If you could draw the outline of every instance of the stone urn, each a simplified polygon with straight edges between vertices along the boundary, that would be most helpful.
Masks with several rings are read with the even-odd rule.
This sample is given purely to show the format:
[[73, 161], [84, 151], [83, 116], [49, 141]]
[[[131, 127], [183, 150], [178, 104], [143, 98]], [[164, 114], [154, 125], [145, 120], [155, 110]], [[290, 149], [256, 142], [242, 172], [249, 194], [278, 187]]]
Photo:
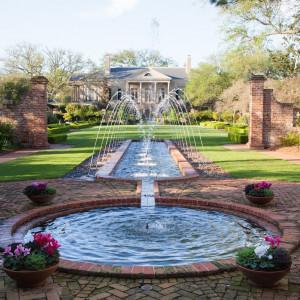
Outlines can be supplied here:
[[286, 270], [274, 271], [257, 271], [243, 267], [243, 266], [236, 264], [237, 269], [241, 271], [242, 274], [246, 277], [247, 277], [251, 284], [260, 287], [272, 287], [277, 285], [281, 279], [285, 277], [290, 271], [290, 269]]
[[58, 267], [59, 263], [56, 264], [44, 269], [35, 271], [26, 271], [28, 270], [20, 271], [15, 271], [8, 269], [3, 266], [2, 267], [3, 271], [11, 278], [16, 281], [17, 285], [21, 287], [30, 288], [37, 287], [43, 285], [49, 276], [55, 272]]
[[267, 197], [260, 197], [252, 196], [245, 194], [246, 198], [252, 203], [257, 205], [264, 206], [271, 202], [274, 198], [275, 195], [274, 195]]
[[50, 195], [35, 195], [27, 196], [31, 201], [37, 205], [46, 205], [48, 204], [55, 198], [56, 194], [52, 194]]

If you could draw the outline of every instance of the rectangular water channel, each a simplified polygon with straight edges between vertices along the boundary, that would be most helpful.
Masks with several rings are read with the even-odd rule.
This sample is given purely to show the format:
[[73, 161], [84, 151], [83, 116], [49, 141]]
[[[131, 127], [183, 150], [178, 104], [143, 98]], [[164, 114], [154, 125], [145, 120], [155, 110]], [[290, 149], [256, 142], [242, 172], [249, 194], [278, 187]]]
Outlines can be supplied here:
[[182, 175], [177, 165], [170, 154], [169, 150], [164, 142], [159, 142], [144, 141], [140, 142], [132, 142], [128, 149], [121, 160], [116, 169], [111, 175], [112, 176], [122, 178], [133, 178], [142, 180], [142, 191], [141, 206], [143, 207], [155, 205], [154, 192], [154, 179], [172, 177], [180, 177]]

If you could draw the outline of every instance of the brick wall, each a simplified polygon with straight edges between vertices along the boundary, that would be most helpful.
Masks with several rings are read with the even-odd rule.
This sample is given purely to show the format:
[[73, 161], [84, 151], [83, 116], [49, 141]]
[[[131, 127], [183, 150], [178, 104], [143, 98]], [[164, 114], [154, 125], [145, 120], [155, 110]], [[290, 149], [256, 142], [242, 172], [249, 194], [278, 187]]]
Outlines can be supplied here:
[[248, 146], [252, 149], [261, 149], [280, 144], [280, 138], [286, 135], [287, 132], [292, 131], [298, 131], [296, 124], [296, 116], [299, 109], [294, 108], [294, 105], [290, 103], [282, 103], [277, 101], [274, 97], [273, 90], [268, 89], [264, 89], [264, 84], [265, 78], [261, 75], [253, 75], [250, 80], [250, 117], [249, 140]]
[[31, 91], [25, 94], [21, 101], [17, 104], [12, 104], [6, 101], [4, 101], [1, 118], [2, 122], [14, 124], [15, 133], [14, 137], [14, 141], [31, 148], [49, 148], [47, 133], [47, 102], [46, 104], [47, 94], [46, 90], [48, 81], [45, 77], [39, 76], [31, 79], [32, 89]]

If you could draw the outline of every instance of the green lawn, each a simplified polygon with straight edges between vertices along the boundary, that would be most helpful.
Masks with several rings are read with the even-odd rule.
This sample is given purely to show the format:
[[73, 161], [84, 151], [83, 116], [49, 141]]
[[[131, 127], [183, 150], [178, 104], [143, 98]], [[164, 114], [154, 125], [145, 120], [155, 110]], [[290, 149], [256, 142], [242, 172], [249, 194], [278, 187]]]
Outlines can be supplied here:
[[[65, 143], [76, 146], [67, 150], [53, 151], [43, 151], [14, 160], [0, 164], [0, 181], [8, 181], [29, 180], [45, 178], [56, 178], [62, 176], [91, 155], [99, 127], [93, 127], [75, 131], [68, 133], [68, 141]], [[223, 131], [206, 128], [201, 128], [201, 135], [203, 140], [205, 155], [208, 157], [236, 178], [255, 178], [271, 180], [300, 181], [300, 165], [293, 164], [279, 159], [272, 158], [261, 153], [244, 151], [233, 151], [225, 149], [220, 145], [230, 143], [227, 138], [227, 134]], [[155, 138], [171, 138], [176, 136], [173, 126], [159, 126], [154, 131]], [[141, 138], [142, 134], [139, 130], [139, 126], [123, 126], [122, 135], [126, 138]], [[197, 127], [191, 126], [188, 131], [194, 130], [195, 135], [198, 148], [201, 150], [199, 137]], [[101, 132], [98, 147], [101, 142], [101, 137], [105, 133]]]

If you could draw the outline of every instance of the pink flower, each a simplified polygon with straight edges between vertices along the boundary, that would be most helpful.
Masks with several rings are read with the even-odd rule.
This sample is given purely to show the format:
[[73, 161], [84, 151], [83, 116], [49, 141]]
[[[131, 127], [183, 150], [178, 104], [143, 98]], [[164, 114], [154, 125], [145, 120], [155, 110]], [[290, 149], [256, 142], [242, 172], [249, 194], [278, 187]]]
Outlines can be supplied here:
[[38, 188], [41, 189], [39, 190], [46, 189], [47, 185], [46, 183], [42, 183], [38, 184]]
[[25, 252], [24, 251], [24, 248], [22, 244], [20, 244], [17, 246], [17, 250], [21, 253]]
[[53, 256], [53, 252], [54, 248], [50, 243], [49, 245], [45, 247], [45, 252], [51, 255], [52, 256]]
[[55, 250], [56, 250], [60, 247], [62, 246], [59, 244], [58, 243], [53, 237], [51, 241], [54, 251]]
[[38, 186], [40, 184], [37, 182], [32, 182], [31, 185], [34, 186]]
[[281, 241], [281, 240], [278, 236], [275, 240], [277, 243], [278, 248], [279, 246], [279, 245]]
[[3, 254], [7, 254], [11, 256], [13, 256], [13, 253], [11, 251], [11, 247], [9, 247], [11, 246], [7, 247], [3, 253]]
[[29, 248], [25, 248], [24, 252], [24, 256], [26, 256], [30, 254], [30, 249]]
[[21, 254], [18, 249], [15, 249], [14, 252], [15, 256], [17, 257]]
[[35, 235], [34, 236], [34, 240], [43, 247], [48, 243], [50, 243], [51, 239], [51, 234], [45, 234], [39, 233]]
[[266, 235], [265, 240], [271, 243], [271, 247], [273, 248], [275, 243], [275, 240], [272, 238], [268, 236], [267, 237]]

